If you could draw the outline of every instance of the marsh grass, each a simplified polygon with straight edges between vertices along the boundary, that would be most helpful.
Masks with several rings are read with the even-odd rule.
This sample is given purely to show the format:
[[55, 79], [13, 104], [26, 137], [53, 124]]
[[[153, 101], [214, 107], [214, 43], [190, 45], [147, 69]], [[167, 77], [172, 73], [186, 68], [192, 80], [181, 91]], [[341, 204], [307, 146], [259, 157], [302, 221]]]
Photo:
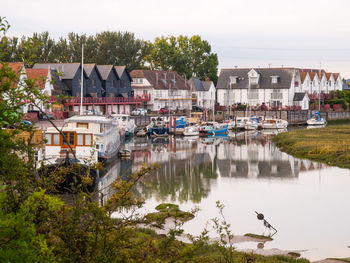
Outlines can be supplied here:
[[343, 125], [339, 126], [331, 126], [317, 129], [301, 130], [297, 130], [277, 135], [273, 140], [280, 149], [298, 158], [305, 158], [321, 162], [331, 166], [336, 166], [344, 168], [350, 168], [350, 125]]

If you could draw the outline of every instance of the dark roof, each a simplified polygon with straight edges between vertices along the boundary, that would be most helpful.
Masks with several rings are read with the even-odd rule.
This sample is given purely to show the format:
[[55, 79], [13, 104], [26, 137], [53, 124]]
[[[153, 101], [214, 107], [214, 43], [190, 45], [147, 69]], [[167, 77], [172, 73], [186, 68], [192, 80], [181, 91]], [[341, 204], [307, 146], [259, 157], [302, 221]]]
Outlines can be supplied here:
[[[273, 88], [278, 89], [288, 89], [290, 88], [294, 70], [296, 70], [292, 68], [261, 68], [257, 69], [253, 69], [260, 74], [258, 85], [251, 85], [250, 89], [251, 88], [256, 88], [269, 89]], [[242, 69], [222, 69], [220, 73], [216, 89], [227, 89], [229, 84], [229, 76], [237, 76], [237, 84], [232, 84], [232, 88], [237, 89], [249, 89], [249, 81], [248, 72], [254, 68], [244, 68]], [[272, 76], [278, 76], [278, 84], [272, 84]]]
[[88, 77], [90, 77], [91, 74], [96, 64], [83, 64], [84, 71], [85, 71]]
[[36, 69], [46, 69], [50, 67], [55, 69], [59, 72], [63, 74], [63, 75], [59, 77], [62, 79], [73, 79], [78, 69], [80, 68], [81, 64], [79, 63], [36, 63], [33, 68]]
[[[130, 75], [134, 78], [146, 78], [155, 89], [168, 89], [170, 84], [172, 89], [184, 89], [189, 90], [190, 88], [186, 82], [185, 83], [185, 79], [176, 72], [172, 71], [152, 70], [133, 70]], [[175, 77], [175, 82], [174, 80]]]
[[298, 92], [294, 94], [293, 102], [294, 101], [302, 101], [304, 98], [306, 94], [305, 92], [298, 93]]
[[132, 78], [130, 74], [129, 73], [128, 68], [127, 70], [126, 66], [115, 66], [115, 69], [117, 73], [119, 78], [121, 79], [121, 77], [124, 71], [126, 72], [128, 77], [129, 77], [130, 81], [131, 82], [132, 82]]
[[203, 87], [205, 91], [209, 91], [210, 88], [213, 83], [212, 81], [202, 81]]
[[113, 65], [97, 65], [97, 68], [103, 80], [106, 80], [108, 77], [111, 71], [114, 71], [118, 79], [119, 79], [118, 73], [116, 71]]
[[192, 89], [192, 91], [204, 91], [204, 87], [201, 80], [197, 79], [199, 78], [192, 77], [191, 79], [187, 81], [187, 83]]

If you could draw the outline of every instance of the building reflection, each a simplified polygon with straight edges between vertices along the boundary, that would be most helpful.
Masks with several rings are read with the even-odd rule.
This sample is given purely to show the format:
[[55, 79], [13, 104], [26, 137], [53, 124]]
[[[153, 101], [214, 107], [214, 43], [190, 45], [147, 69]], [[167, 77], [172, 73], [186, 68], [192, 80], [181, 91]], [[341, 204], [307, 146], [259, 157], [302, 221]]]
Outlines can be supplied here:
[[276, 135], [277, 131], [255, 131], [235, 134], [229, 137], [211, 138], [181, 138], [175, 137], [150, 139], [134, 137], [125, 147], [131, 151], [131, 159], [118, 161], [106, 168], [99, 185], [104, 201], [110, 194], [109, 186], [118, 175], [127, 178], [131, 173], [137, 171], [143, 163], [150, 164], [157, 163], [160, 167], [151, 174], [143, 178], [136, 188], [136, 193], [146, 199], [153, 197], [158, 201], [174, 201], [178, 202], [191, 201], [197, 204], [203, 198], [207, 197], [210, 192], [211, 187], [215, 186], [218, 177], [244, 178], [249, 179], [294, 180], [298, 177], [300, 172], [315, 169], [321, 169], [324, 165], [306, 160], [300, 160], [280, 151], [270, 139]]

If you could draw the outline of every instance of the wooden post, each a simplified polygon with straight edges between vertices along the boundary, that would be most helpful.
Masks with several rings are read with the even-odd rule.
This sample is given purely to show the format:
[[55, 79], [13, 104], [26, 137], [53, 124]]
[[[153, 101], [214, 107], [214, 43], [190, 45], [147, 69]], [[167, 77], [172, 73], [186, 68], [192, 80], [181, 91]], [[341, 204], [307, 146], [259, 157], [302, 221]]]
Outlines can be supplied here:
[[[174, 134], [176, 134], [176, 117], [174, 117]], [[175, 144], [175, 149], [176, 149], [176, 145]], [[175, 150], [175, 151], [176, 151], [176, 150]]]
[[168, 126], [169, 128], [169, 135], [172, 131], [172, 125], [173, 121], [172, 123], [173, 120], [171, 115], [169, 118]]

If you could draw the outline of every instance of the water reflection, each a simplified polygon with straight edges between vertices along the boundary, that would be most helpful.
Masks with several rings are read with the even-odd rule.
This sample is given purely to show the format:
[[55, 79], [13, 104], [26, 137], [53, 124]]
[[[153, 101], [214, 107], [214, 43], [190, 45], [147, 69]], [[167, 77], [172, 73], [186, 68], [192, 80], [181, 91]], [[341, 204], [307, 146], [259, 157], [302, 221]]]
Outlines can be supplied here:
[[[142, 163], [158, 163], [161, 167], [152, 174], [146, 177], [137, 185], [136, 193], [146, 199], [145, 210], [151, 212], [160, 201], [179, 203], [182, 210], [190, 210], [196, 203], [202, 208], [197, 217], [184, 225], [185, 233], [200, 234], [208, 220], [217, 216], [216, 201], [221, 200], [226, 207], [225, 213], [235, 234], [255, 233], [263, 235], [266, 230], [256, 218], [255, 211], [261, 211], [269, 218], [278, 231], [273, 241], [265, 244], [265, 248], [298, 249], [309, 249], [303, 256], [313, 260], [329, 257], [349, 257], [350, 231], [348, 225], [350, 214], [345, 212], [350, 200], [350, 193], [347, 188], [350, 183], [350, 170], [328, 167], [319, 163], [295, 158], [279, 151], [270, 139], [280, 131], [255, 131], [238, 133], [223, 137], [207, 138], [156, 138], [151, 140], [147, 138], [134, 138], [127, 143], [126, 147], [132, 152], [130, 160], [120, 160], [106, 168], [99, 184], [103, 194], [101, 200], [106, 201], [110, 193], [109, 185], [118, 176], [128, 177], [130, 173], [139, 169]], [[246, 244], [241, 244], [240, 247], [248, 248]], [[256, 242], [251, 247], [256, 248]]]
[[300, 171], [318, 169], [324, 166], [318, 163], [305, 160], [300, 160], [280, 151], [270, 139], [280, 131], [262, 131], [244, 132], [215, 137], [204, 138], [194, 137], [180, 137], [158, 138], [149, 139], [136, 137], [127, 142], [126, 148], [131, 151], [131, 159], [119, 161], [106, 167], [99, 185], [104, 199], [108, 198], [110, 191], [108, 187], [118, 175], [126, 177], [133, 172], [138, 171], [143, 163], [151, 164], [156, 163], [161, 166], [154, 173], [143, 179], [136, 189], [138, 194], [147, 199], [152, 197], [160, 201], [168, 200], [179, 202], [189, 201], [197, 203], [210, 194], [210, 189], [218, 182], [214, 179], [228, 177], [249, 179], [254, 178], [269, 179], [292, 180], [298, 177]]

